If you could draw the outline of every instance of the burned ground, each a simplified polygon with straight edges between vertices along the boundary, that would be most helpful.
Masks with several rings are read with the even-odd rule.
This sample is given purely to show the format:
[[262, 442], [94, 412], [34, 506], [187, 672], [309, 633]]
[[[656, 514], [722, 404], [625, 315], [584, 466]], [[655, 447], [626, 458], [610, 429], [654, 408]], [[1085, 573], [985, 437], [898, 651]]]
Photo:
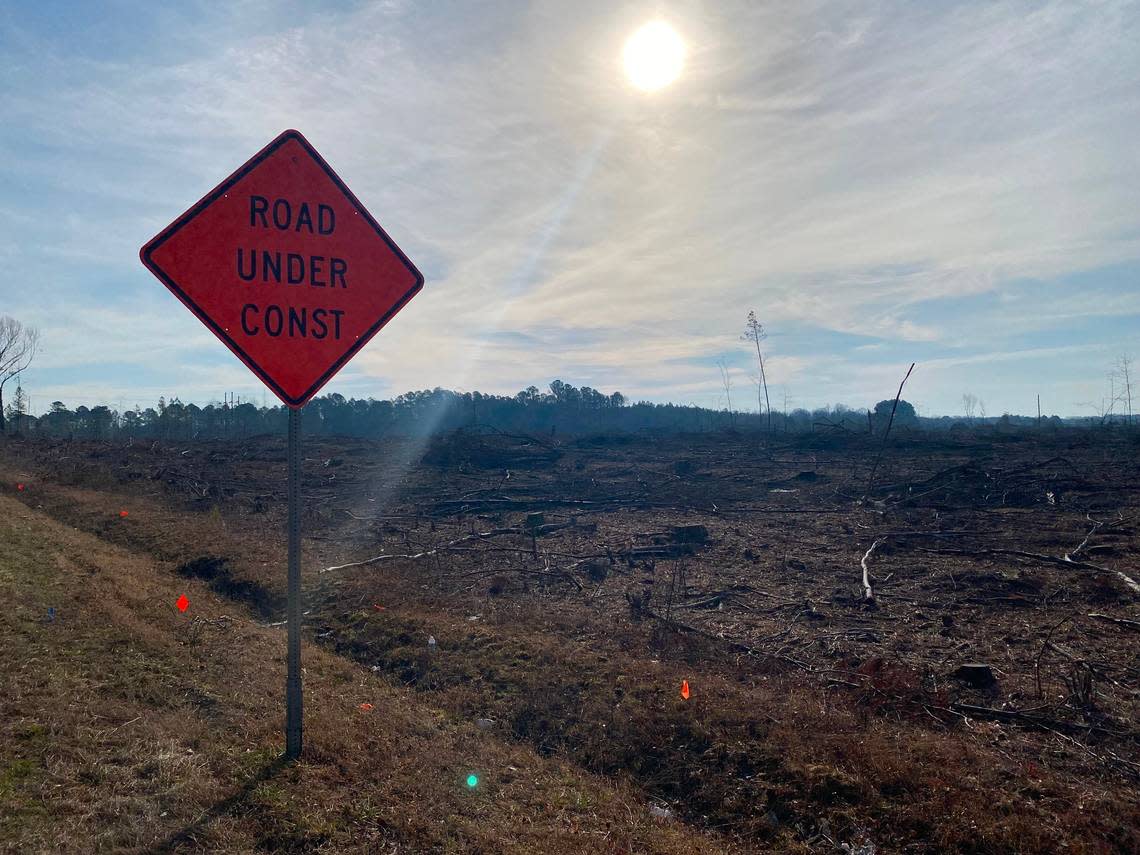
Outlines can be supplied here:
[[[312, 440], [304, 449], [306, 637], [460, 720], [479, 721], [486, 734], [624, 782], [715, 844], [821, 852], [871, 839], [881, 850], [990, 852], [1133, 851], [1139, 846], [1140, 734], [1139, 587], [1140, 445], [1123, 434], [1094, 433], [899, 436], [868, 479], [881, 446], [869, 437], [821, 434], [767, 439], [754, 435], [528, 437], [483, 430], [446, 435], [423, 445], [404, 441]], [[72, 525], [157, 558], [174, 573], [198, 578], [269, 623], [282, 619], [284, 440], [265, 438], [238, 443], [166, 444], [11, 443], [4, 451], [7, 467], [32, 485], [17, 497]], [[145, 513], [114, 514], [134, 498], [170, 509], [162, 525]]]

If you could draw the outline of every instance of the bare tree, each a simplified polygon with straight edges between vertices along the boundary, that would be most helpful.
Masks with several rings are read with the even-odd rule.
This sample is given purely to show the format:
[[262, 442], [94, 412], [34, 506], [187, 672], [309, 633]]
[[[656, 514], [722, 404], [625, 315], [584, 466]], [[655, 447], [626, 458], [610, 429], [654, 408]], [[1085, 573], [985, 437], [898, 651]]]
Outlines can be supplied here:
[[1111, 399], [1103, 395], [1099, 402], [1093, 401], [1086, 401], [1078, 402], [1078, 406], [1083, 407], [1087, 407], [1093, 411], [1097, 419], [1102, 426], [1111, 421], [1115, 404]]
[[1113, 369], [1108, 372], [1109, 389], [1108, 408], [1107, 421], [1112, 423], [1115, 411], [1115, 407], [1120, 401], [1120, 397], [1116, 391], [1116, 371]]
[[4, 433], [6, 428], [3, 403], [3, 390], [6, 383], [29, 367], [35, 355], [39, 340], [39, 331], [32, 327], [24, 327], [18, 320], [4, 315], [0, 320], [0, 434]]
[[972, 422], [975, 416], [978, 399], [973, 393], [963, 393], [962, 400], [965, 416], [967, 420]]
[[1124, 405], [1128, 427], [1132, 427], [1133, 419], [1131, 385], [1131, 369], [1132, 359], [1128, 353], [1119, 355], [1114, 371], [1121, 382], [1120, 400]]
[[[762, 325], [757, 318], [756, 312], [752, 309], [747, 316], [746, 329], [742, 335], [741, 340], [753, 343], [755, 347], [759, 366], [761, 382], [758, 386], [758, 406], [767, 411], [767, 431], [771, 432], [771, 420], [772, 416], [766, 381], [766, 375], [761, 348], [761, 342], [766, 339], [767, 335]], [[763, 394], [763, 402], [761, 407], [760, 396], [761, 390]]]
[[734, 426], [735, 422], [734, 413], [731, 400], [731, 378], [726, 361], [722, 358], [717, 360], [717, 365], [720, 372], [722, 384], [724, 388], [730, 425]]

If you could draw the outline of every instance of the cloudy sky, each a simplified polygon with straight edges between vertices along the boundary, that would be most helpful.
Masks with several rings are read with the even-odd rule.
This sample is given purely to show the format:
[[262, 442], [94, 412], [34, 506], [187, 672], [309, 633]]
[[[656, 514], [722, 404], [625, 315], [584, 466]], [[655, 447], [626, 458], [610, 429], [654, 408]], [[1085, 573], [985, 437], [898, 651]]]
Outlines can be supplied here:
[[[1134, 3], [761, 2], [757, 0], [478, 2], [155, 2], [7, 0], [0, 7], [0, 311], [42, 329], [43, 353], [23, 379], [38, 412], [50, 403], [144, 405], [163, 395], [204, 402], [231, 391], [260, 403], [259, 383], [138, 261], [139, 247], [284, 128], [300, 128], [425, 274], [425, 290], [326, 388], [349, 395], [383, 397], [433, 386], [509, 393], [558, 378], [637, 398], [724, 405], [717, 359], [732, 367], [735, 406], [755, 406], [749, 354], [738, 338], [750, 308], [767, 326], [773, 406], [866, 405], [892, 395], [911, 360], [918, 363], [906, 395], [926, 414], [960, 413], [963, 392], [981, 396], [989, 413], [1044, 411], [1088, 415], [1107, 393], [1107, 373], [1120, 353], [1140, 351], [1140, 8]], [[656, 18], [670, 22], [687, 44], [686, 69], [674, 85], [649, 95], [631, 87], [621, 67], [622, 44], [640, 25]]]

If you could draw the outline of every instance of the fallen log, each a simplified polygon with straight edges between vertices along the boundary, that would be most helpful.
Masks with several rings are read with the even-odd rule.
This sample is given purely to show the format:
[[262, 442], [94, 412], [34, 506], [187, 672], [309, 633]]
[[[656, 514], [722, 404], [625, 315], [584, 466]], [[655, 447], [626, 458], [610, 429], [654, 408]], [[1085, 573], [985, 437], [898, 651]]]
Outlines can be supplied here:
[[1050, 564], [1091, 570], [1116, 575], [1135, 593], [1140, 594], [1140, 584], [1121, 571], [1084, 561], [1076, 561], [1069, 558], [1060, 558], [1049, 555], [1018, 550], [1001, 548], [973, 550], [948, 548], [938, 549], [919, 547], [914, 547], [916, 550], [936, 554], [966, 555], [971, 557], [1004, 556], [1018, 557]]
[[1136, 631], [1140, 631], [1140, 621], [1118, 618], [1108, 615], [1100, 613], [1088, 613], [1088, 617], [1112, 623], [1119, 626]]
[[930, 704], [922, 704], [929, 709], [969, 716], [982, 720], [1002, 721], [1020, 724], [1030, 728], [1069, 734], [1087, 734], [1091, 732], [1102, 733], [1134, 742], [1140, 740], [1140, 732], [1119, 731], [1089, 723], [1070, 722], [1058, 719], [1035, 715], [1027, 711], [998, 709], [962, 703], [951, 703], [946, 708]]

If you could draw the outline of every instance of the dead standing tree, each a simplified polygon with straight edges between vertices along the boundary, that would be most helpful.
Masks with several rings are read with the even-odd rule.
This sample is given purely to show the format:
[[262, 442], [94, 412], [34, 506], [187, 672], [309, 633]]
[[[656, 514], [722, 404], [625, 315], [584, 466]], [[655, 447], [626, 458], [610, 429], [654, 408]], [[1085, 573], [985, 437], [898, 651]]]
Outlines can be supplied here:
[[[768, 393], [765, 368], [760, 343], [768, 337], [762, 325], [757, 318], [756, 313], [753, 309], [748, 315], [745, 332], [741, 335], [741, 340], [753, 343], [756, 350], [760, 374], [760, 384], [758, 391], [758, 406], [767, 411], [767, 431], [771, 433], [771, 410]], [[763, 395], [763, 403], [759, 398], [762, 389]]]
[[39, 336], [38, 330], [32, 327], [24, 327], [18, 320], [4, 315], [0, 320], [0, 435], [6, 431], [3, 402], [3, 387], [13, 378], [29, 367], [34, 357], [38, 346]]
[[1119, 398], [1124, 407], [1128, 426], [1132, 427], [1133, 419], [1131, 384], [1132, 370], [1132, 357], [1128, 354], [1122, 354], [1117, 360], [1115, 371], [1121, 382], [1121, 389]]
[[892, 406], [891, 412], [883, 434], [882, 441], [880, 448], [873, 465], [868, 479], [867, 492], [869, 494], [873, 488], [875, 475], [884, 453], [887, 441], [896, 413], [903, 388], [915, 366], [913, 362], [909, 368], [900, 385]]
[[731, 377], [727, 363], [723, 358], [717, 360], [717, 365], [721, 376], [722, 384], [725, 394], [730, 427], [735, 427], [735, 420], [731, 397]]

